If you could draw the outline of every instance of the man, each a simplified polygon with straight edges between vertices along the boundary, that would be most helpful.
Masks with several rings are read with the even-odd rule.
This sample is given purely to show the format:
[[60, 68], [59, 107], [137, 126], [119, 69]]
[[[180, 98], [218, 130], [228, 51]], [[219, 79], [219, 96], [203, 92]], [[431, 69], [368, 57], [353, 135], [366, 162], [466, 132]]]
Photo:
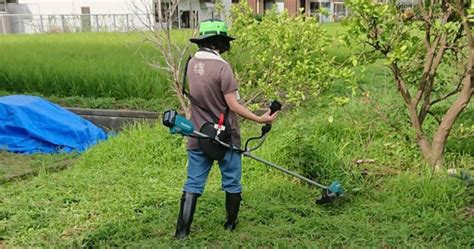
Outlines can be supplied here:
[[[207, 122], [217, 123], [216, 118], [223, 114], [225, 119], [225, 128], [230, 134], [230, 143], [235, 147], [240, 147], [240, 132], [236, 114], [253, 121], [260, 123], [271, 123], [276, 117], [275, 113], [270, 116], [269, 111], [261, 116], [257, 116], [239, 103], [238, 86], [233, 74], [231, 67], [220, 55], [230, 49], [230, 41], [235, 39], [227, 35], [227, 26], [224, 22], [215, 19], [203, 21], [200, 25], [198, 37], [189, 40], [198, 45], [199, 50], [188, 63], [186, 75], [189, 81], [189, 98], [191, 102], [191, 119], [195, 127], [201, 127]], [[184, 186], [175, 236], [179, 239], [183, 239], [189, 234], [197, 199], [203, 192], [208, 175], [214, 160], [209, 158], [200, 147], [198, 139], [194, 138], [189, 138], [187, 147], [188, 151], [188, 169], [187, 180]], [[231, 231], [235, 229], [240, 205], [242, 188], [241, 183], [242, 167], [240, 154], [231, 150], [227, 150], [223, 159], [218, 161], [222, 177], [222, 188], [226, 195], [225, 205], [227, 214], [227, 219], [223, 228]]]

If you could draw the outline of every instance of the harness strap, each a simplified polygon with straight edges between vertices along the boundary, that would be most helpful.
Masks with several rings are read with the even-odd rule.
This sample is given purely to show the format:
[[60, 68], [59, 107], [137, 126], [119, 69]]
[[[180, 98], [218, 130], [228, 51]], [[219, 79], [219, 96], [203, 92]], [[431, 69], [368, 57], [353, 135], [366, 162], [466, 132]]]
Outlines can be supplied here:
[[[192, 59], [192, 56], [190, 55], [186, 63], [184, 70], [183, 80], [182, 87], [182, 94], [186, 97], [188, 98], [191, 103], [209, 114], [214, 121], [215, 123], [219, 123], [220, 119], [218, 116], [208, 109], [199, 104], [199, 102], [186, 90], [187, 74], [188, 69], [190, 60]], [[227, 105], [224, 116], [224, 123], [229, 132], [230, 137], [231, 135], [230, 131], [231, 129], [231, 125], [228, 121], [229, 111], [230, 113], [230, 109]], [[207, 52], [212, 53], [216, 55], [218, 55], [216, 52], [210, 49], [206, 48], [200, 48], [199, 51]], [[232, 149], [232, 139], [230, 139], [231, 151]]]

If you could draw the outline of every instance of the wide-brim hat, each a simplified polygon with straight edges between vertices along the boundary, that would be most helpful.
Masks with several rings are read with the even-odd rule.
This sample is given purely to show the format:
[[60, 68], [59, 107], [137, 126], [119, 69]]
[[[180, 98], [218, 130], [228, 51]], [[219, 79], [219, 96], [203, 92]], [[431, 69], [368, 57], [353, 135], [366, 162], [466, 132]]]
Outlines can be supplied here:
[[200, 23], [199, 28], [199, 36], [194, 38], [189, 39], [193, 43], [199, 43], [206, 39], [207, 39], [211, 37], [217, 37], [224, 40], [229, 41], [235, 40], [236, 39], [228, 35], [228, 29], [226, 23], [220, 20], [216, 19], [210, 19], [204, 21]]

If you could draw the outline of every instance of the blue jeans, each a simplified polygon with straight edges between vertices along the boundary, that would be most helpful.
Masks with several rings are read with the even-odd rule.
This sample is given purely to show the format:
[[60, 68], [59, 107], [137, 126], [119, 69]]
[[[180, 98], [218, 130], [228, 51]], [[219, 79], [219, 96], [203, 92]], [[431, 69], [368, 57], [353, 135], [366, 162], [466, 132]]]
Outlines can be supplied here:
[[[213, 163], [213, 161], [207, 158], [202, 150], [198, 149], [193, 150], [188, 150], [188, 161], [187, 180], [184, 186], [184, 192], [202, 194], [211, 168]], [[242, 171], [242, 166], [241, 155], [233, 151], [227, 151], [224, 158], [218, 162], [222, 177], [222, 190], [231, 193], [241, 193], [242, 191], [241, 181]]]

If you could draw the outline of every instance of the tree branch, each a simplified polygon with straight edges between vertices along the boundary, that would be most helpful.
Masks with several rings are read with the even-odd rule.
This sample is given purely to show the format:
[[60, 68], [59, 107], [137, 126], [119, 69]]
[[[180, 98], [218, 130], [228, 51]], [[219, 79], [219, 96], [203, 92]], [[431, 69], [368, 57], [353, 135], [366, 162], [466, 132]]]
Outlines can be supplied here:
[[405, 82], [401, 73], [401, 71], [398, 66], [395, 62], [392, 62], [390, 66], [390, 68], [392, 71], [394, 75], [398, 90], [401, 94], [407, 105], [412, 105], [411, 95], [407, 86]]
[[430, 114], [437, 122], [439, 126], [441, 123], [441, 119], [438, 118], [433, 112], [429, 111], [426, 113]]
[[[423, 73], [419, 83], [419, 87], [415, 96], [414, 102], [416, 107], [417, 107], [423, 96], [425, 101], [420, 111], [420, 115], [419, 115], [421, 122], [423, 122], [428, 106], [431, 94], [432, 87], [434, 76], [443, 57], [446, 50], [447, 41], [448, 37], [448, 32], [438, 35], [437, 35], [433, 43], [429, 48], [426, 55], [427, 59], [425, 63]], [[445, 12], [442, 18], [441, 25], [445, 25], [452, 13], [452, 8]], [[430, 20], [432, 17], [432, 11], [431, 9], [435, 7], [432, 5], [430, 8]], [[426, 30], [426, 34], [431, 34], [430, 30]], [[429, 36], [424, 38], [430, 40]], [[431, 30], [431, 23], [428, 23]]]
[[460, 81], [454, 90], [448, 93], [442, 97], [439, 98], [432, 101], [429, 105], [432, 106], [437, 103], [447, 99], [452, 96], [459, 92], [460, 90], [465, 77], [466, 77], [466, 73], [465, 71], [463, 78], [462, 76]]
[[469, 102], [472, 96], [474, 88], [473, 78], [474, 78], [473, 72], [474, 50], [472, 35], [472, 30], [464, 11], [462, 2], [458, 1], [456, 6], [451, 5], [454, 9], [461, 17], [461, 21], [463, 25], [467, 40], [467, 44], [466, 48], [468, 49], [469, 53], [467, 64], [467, 71], [464, 78], [463, 86], [457, 98], [444, 115], [438, 128], [433, 138], [432, 147], [432, 153], [429, 159], [429, 163], [434, 166], [439, 166], [442, 162], [442, 155], [445, 147], [446, 141], [455, 122], [460, 113], [463, 111]]

